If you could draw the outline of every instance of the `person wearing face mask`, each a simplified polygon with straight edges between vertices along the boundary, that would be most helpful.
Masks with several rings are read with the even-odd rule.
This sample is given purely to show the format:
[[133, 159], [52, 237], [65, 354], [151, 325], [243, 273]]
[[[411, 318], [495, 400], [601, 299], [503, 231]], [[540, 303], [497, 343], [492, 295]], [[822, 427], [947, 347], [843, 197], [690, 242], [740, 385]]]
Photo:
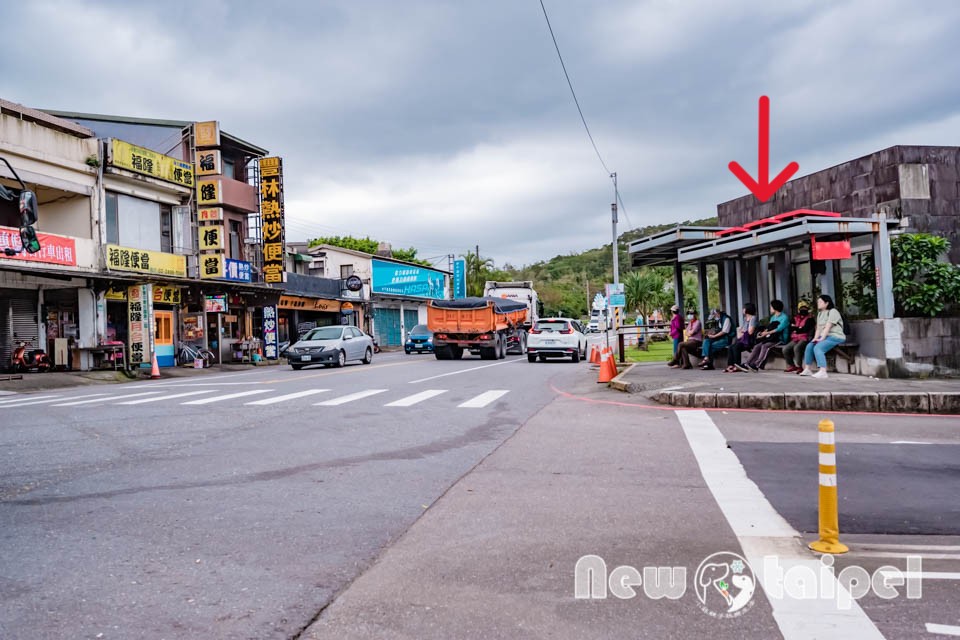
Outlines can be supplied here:
[[669, 334], [673, 342], [673, 358], [669, 363], [671, 366], [678, 363], [678, 353], [679, 345], [683, 340], [684, 326], [685, 328], [683, 316], [678, 305], [674, 304], [670, 309], [672, 317], [669, 327]]
[[692, 369], [691, 359], [701, 352], [703, 338], [702, 325], [698, 318], [698, 312], [691, 310], [687, 312], [686, 321], [686, 340], [679, 344], [675, 361], [671, 361], [668, 365], [672, 368]]
[[799, 373], [802, 369], [801, 365], [807, 343], [812, 339], [816, 326], [816, 319], [809, 312], [809, 304], [801, 300], [798, 304], [797, 312], [789, 328], [791, 333], [790, 340], [783, 348], [782, 352], [787, 365], [785, 372], [792, 373]]

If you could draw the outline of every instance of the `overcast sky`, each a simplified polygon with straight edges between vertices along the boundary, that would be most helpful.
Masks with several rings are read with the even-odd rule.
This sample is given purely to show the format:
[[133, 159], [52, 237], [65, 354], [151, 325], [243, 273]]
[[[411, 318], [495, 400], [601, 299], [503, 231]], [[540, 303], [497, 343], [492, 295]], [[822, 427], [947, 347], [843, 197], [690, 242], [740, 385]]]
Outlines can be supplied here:
[[[223, 129], [284, 157], [289, 241], [324, 234], [368, 235], [401, 246], [416, 246], [424, 258], [471, 250], [478, 243], [484, 256], [520, 265], [609, 243], [612, 186], [585, 133], [562, 72], [538, 0], [468, 1], [369, 0], [280, 2], [218, 1], [33, 1], [1, 4], [0, 96], [32, 107], [186, 120], [218, 119]], [[960, 144], [960, 3], [954, 0], [638, 1], [544, 0], [585, 117], [608, 168], [618, 173], [623, 204], [622, 229], [714, 215], [716, 204], [746, 193], [726, 167], [736, 159], [755, 175], [757, 99], [768, 94], [772, 107], [772, 174], [794, 159], [803, 175], [894, 144]]]

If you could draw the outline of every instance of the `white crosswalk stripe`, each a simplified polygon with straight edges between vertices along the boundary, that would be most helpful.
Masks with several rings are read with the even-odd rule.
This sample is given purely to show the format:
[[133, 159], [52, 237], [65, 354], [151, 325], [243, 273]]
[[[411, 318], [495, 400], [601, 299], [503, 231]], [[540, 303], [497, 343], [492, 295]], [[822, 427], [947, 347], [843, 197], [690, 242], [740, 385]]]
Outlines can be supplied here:
[[460, 408], [482, 408], [486, 406], [507, 394], [510, 390], [490, 390], [479, 395], [457, 406]]
[[160, 391], [149, 391], [145, 392], [130, 394], [125, 394], [114, 396], [99, 397], [97, 398], [84, 400], [64, 402], [50, 405], [54, 407], [63, 407], [89, 404], [113, 402], [113, 401], [124, 400], [131, 398], [160, 393]]
[[269, 398], [248, 402], [244, 405], [263, 406], [283, 402], [307, 396], [330, 391], [330, 389], [311, 389]]
[[41, 396], [36, 396], [24, 395], [18, 397], [14, 399], [9, 399], [0, 401], [0, 406], [8, 406], [22, 402], [34, 400], [59, 398], [60, 396], [55, 395]]
[[[34, 399], [33, 401], [23, 402], [13, 405], [7, 405], [3, 408], [13, 408], [32, 405], [52, 403], [62, 399], [60, 396], [54, 396], [47, 399]], [[99, 393], [97, 394], [91, 394], [80, 396], [73, 396], [77, 399], [86, 398], [95, 398], [93, 397], [101, 398], [109, 394], [105, 393]]]
[[447, 392], [447, 390], [427, 390], [390, 403], [383, 406], [390, 407], [407, 407], [412, 406], [429, 399], [440, 395]]
[[180, 403], [184, 405], [203, 405], [221, 401], [265, 393], [273, 391], [273, 389], [259, 389], [257, 390], [250, 390], [212, 397], [206, 398]]
[[315, 403], [315, 406], [337, 406], [358, 400], [375, 395], [386, 392], [388, 389], [371, 389], [343, 396], [319, 403]]
[[174, 399], [182, 397], [192, 396], [207, 393], [212, 393], [216, 390], [210, 389], [208, 390], [203, 390], [167, 395], [129, 401], [114, 403], [120, 405], [137, 405], [151, 402], [155, 402]]

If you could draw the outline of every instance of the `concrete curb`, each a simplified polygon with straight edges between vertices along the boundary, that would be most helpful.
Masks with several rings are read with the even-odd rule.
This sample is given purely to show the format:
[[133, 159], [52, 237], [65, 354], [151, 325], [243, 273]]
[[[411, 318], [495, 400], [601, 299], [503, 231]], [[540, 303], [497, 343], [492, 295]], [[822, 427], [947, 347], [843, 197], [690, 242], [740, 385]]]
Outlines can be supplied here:
[[[960, 415], [960, 392], [865, 392], [861, 393], [845, 392], [766, 393], [748, 392], [724, 392], [720, 393], [667, 390], [661, 390], [652, 394], [652, 398], [658, 402], [674, 406], [694, 408], [741, 408], [771, 410], [885, 413], [909, 413], [945, 415]], [[625, 392], [631, 384], [623, 381], [618, 384], [616, 378], [609, 386]]]
[[634, 393], [640, 390], [642, 390], [639, 385], [627, 381], [626, 377], [637, 364], [638, 363], [632, 363], [622, 371], [612, 380], [608, 384], [609, 387], [626, 393]]

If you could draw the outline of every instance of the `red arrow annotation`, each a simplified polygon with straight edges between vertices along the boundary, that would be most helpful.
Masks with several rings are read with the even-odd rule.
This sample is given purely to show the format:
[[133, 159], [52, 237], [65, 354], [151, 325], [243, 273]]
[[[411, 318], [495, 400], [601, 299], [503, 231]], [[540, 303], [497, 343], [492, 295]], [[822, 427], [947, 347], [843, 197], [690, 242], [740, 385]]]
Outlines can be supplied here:
[[758, 174], [759, 180], [754, 180], [738, 162], [732, 160], [728, 166], [731, 172], [762, 202], [769, 200], [799, 169], [799, 163], [791, 162], [770, 182], [769, 177], [769, 151], [770, 134], [769, 130], [770, 114], [770, 99], [766, 96], [761, 96], [759, 100], [758, 164]]

